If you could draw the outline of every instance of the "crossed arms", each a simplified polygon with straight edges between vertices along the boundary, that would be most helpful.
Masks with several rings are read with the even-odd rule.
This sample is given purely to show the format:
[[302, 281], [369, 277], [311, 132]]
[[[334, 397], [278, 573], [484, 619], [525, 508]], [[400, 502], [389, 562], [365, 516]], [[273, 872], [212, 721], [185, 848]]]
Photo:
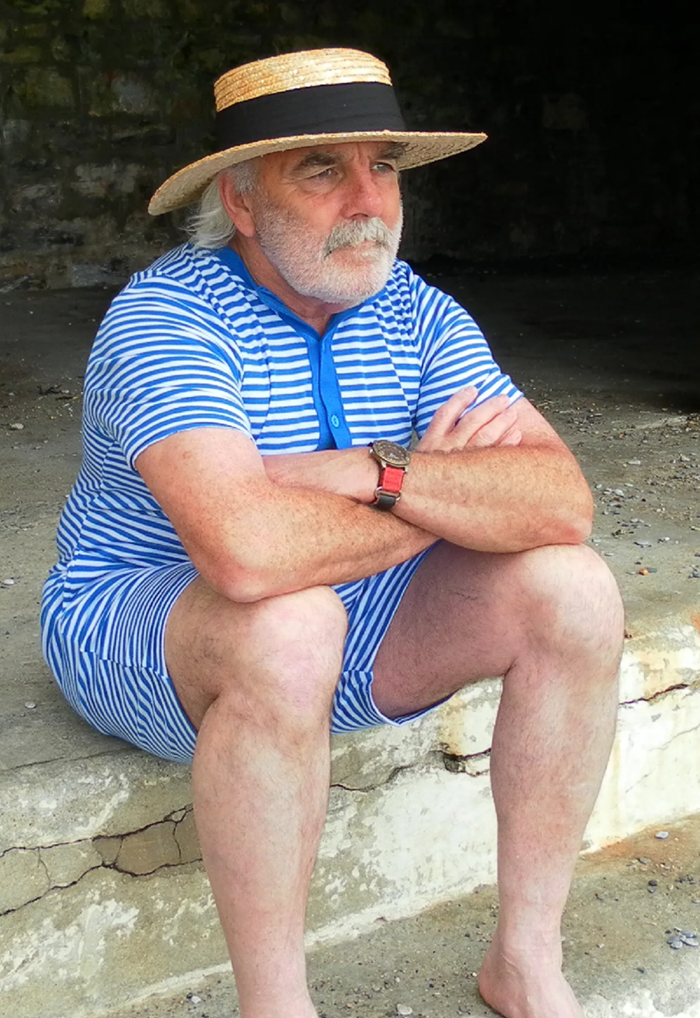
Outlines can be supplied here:
[[137, 469], [174, 526], [190, 558], [204, 579], [217, 591], [237, 602], [250, 602], [304, 588], [350, 581], [382, 571], [424, 550], [438, 539], [486, 552], [512, 552], [549, 544], [582, 542], [590, 532], [592, 509], [590, 491], [574, 458], [557, 434], [526, 399], [507, 409], [507, 399], [499, 396], [463, 413], [476, 396], [474, 388], [457, 392], [438, 410], [412, 458], [401, 501], [391, 514], [371, 509], [379, 469], [365, 447], [262, 458], [249, 438], [232, 429], [204, 428], [178, 433], [150, 446], [137, 458]]
[[327, 585], [357, 579], [390, 567], [427, 548], [438, 538], [482, 551], [509, 552], [554, 543], [579, 543], [590, 533], [591, 495], [572, 454], [530, 403], [523, 399], [507, 410], [505, 397], [492, 400], [461, 416], [476, 394], [470, 389], [456, 394], [438, 411], [413, 457], [401, 501], [392, 515], [369, 508], [377, 482], [377, 467], [365, 448], [262, 458], [252, 443], [238, 432], [205, 428], [176, 434], [150, 447], [139, 458], [136, 467], [171, 520], [192, 561], [209, 584], [233, 601], [252, 601], [316, 585]]

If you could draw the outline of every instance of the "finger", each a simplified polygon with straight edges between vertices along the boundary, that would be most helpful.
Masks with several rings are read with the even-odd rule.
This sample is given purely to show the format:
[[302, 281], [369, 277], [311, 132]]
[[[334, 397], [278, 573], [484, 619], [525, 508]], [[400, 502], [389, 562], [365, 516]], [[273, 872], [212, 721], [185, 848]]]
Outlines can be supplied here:
[[486, 425], [508, 411], [509, 407], [509, 401], [507, 396], [496, 396], [467, 411], [455, 425], [456, 434], [462, 442], [467, 442], [481, 429]]
[[457, 391], [443, 404], [435, 411], [429, 427], [435, 426], [440, 430], [451, 429], [472, 404], [479, 394], [475, 386], [467, 386]]
[[478, 390], [473, 386], [468, 386], [459, 390], [434, 412], [432, 419], [424, 435], [416, 447], [423, 451], [430, 451], [437, 448], [442, 448], [445, 439], [453, 430], [456, 424], [478, 395]]
[[517, 421], [517, 414], [514, 408], [508, 408], [494, 416], [470, 436], [468, 444], [473, 447], [487, 447], [501, 443], [505, 437], [514, 427]]

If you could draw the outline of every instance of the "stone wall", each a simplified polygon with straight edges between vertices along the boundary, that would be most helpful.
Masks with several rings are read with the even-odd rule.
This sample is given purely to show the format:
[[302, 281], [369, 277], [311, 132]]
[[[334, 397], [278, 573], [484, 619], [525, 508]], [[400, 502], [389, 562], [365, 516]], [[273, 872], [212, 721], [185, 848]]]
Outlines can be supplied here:
[[179, 238], [177, 217], [151, 220], [144, 209], [151, 193], [173, 170], [208, 150], [212, 120], [211, 84], [217, 75], [239, 62], [297, 48], [332, 44], [357, 45], [389, 62], [409, 123], [416, 128], [485, 129], [491, 139], [476, 151], [405, 175], [407, 224], [403, 254], [418, 261], [436, 254], [477, 262], [593, 252], [684, 249], [697, 233], [697, 168], [693, 179], [690, 164], [700, 107], [689, 26], [670, 4], [659, 18], [650, 5], [592, 0], [584, 5], [553, 4], [544, 0], [344, 0], [220, 0], [215, 4], [192, 0], [5, 0], [0, 3], [0, 287], [115, 284]]

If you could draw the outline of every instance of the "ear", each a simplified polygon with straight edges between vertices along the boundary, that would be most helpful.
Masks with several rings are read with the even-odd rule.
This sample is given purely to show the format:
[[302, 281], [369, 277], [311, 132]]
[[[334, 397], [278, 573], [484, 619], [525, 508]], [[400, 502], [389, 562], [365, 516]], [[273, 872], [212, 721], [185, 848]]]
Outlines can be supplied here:
[[237, 231], [244, 236], [251, 237], [255, 234], [255, 225], [249, 205], [249, 194], [241, 194], [236, 190], [234, 182], [230, 174], [226, 173], [221, 173], [218, 178], [219, 190], [222, 203]]

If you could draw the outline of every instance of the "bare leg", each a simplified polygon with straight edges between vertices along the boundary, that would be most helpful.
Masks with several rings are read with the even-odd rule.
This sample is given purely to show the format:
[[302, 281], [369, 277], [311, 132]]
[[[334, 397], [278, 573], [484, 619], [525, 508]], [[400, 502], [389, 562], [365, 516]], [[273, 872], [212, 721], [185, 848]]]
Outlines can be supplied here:
[[316, 1013], [308, 993], [304, 957], [304, 921], [310, 879], [325, 818], [329, 784], [329, 717], [333, 693], [341, 667], [346, 621], [342, 603], [329, 588], [317, 588], [249, 605], [236, 605], [214, 593], [200, 580], [182, 594], [171, 614], [166, 637], [167, 661], [182, 703], [199, 732], [193, 770], [195, 817], [205, 863], [232, 960], [243, 1018], [309, 1018]]
[[412, 582], [376, 658], [374, 694], [378, 705], [394, 717], [440, 699], [479, 677], [504, 675], [504, 689], [494, 734], [491, 763], [492, 786], [498, 819], [499, 923], [479, 976], [479, 988], [486, 1002], [508, 1018], [582, 1018], [583, 1013], [561, 973], [560, 922], [585, 827], [598, 792], [611, 747], [617, 703], [617, 676], [623, 629], [621, 604], [613, 579], [601, 560], [585, 547], [549, 547], [517, 555], [483, 555], [442, 544], [432, 552]]

